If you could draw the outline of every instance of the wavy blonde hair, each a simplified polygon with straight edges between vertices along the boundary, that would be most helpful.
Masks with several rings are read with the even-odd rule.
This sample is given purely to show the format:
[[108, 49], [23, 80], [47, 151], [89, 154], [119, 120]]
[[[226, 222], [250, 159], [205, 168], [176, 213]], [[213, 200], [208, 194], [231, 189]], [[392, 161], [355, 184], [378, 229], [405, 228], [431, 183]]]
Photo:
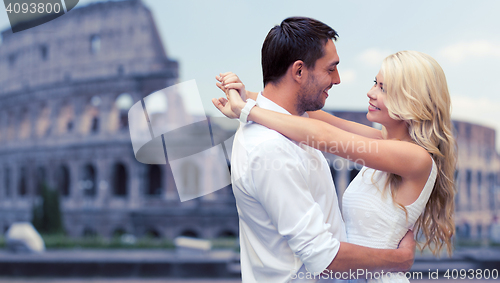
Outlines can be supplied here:
[[[454, 217], [454, 175], [456, 163], [456, 144], [452, 129], [451, 114], [451, 103], [445, 75], [441, 67], [433, 58], [426, 54], [414, 51], [401, 51], [387, 57], [383, 61], [381, 70], [387, 95], [385, 103], [392, 119], [405, 120], [411, 137], [415, 143], [424, 148], [430, 153], [438, 168], [438, 175], [432, 192], [423, 213], [417, 220], [415, 226], [416, 236], [422, 233], [425, 237], [425, 242], [423, 246], [419, 246], [421, 250], [428, 247], [434, 255], [439, 255], [444, 245], [447, 246], [448, 256], [452, 255], [452, 243], [451, 239], [455, 232]], [[401, 176], [390, 173], [385, 184], [386, 189], [389, 184], [394, 202], [398, 187], [401, 181]], [[406, 213], [405, 207], [400, 204], [399, 205]], [[384, 136], [388, 133], [383, 129]]]

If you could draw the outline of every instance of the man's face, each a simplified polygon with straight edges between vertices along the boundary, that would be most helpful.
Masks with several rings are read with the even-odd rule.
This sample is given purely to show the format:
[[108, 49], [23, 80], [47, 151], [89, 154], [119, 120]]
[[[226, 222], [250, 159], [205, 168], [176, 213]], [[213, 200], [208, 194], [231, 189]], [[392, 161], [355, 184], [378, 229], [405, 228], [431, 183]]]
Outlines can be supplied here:
[[313, 111], [322, 109], [328, 96], [328, 90], [335, 84], [340, 84], [340, 78], [337, 66], [339, 62], [339, 59], [334, 42], [330, 39], [323, 47], [324, 55], [316, 61], [314, 68], [305, 70], [304, 75], [308, 76], [305, 83], [301, 85], [297, 98], [296, 107], [297, 112], [301, 114], [307, 111]]

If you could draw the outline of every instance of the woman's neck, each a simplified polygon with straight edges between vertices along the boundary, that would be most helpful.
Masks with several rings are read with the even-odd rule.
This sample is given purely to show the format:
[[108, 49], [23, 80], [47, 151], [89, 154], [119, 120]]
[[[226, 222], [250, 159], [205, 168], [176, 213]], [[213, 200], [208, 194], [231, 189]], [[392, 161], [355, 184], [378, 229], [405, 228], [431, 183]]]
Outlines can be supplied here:
[[394, 125], [389, 126], [385, 126], [387, 133], [387, 137], [385, 137], [389, 140], [396, 140], [412, 142], [413, 141], [409, 133], [407, 125], [404, 121], [400, 121], [400, 122]]

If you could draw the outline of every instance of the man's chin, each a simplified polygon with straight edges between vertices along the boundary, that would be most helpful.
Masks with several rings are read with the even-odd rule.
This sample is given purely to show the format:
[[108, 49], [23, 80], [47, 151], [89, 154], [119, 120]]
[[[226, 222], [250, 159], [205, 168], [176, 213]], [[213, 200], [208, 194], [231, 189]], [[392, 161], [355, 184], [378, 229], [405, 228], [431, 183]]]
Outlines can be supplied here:
[[324, 106], [324, 104], [320, 105], [317, 105], [313, 107], [310, 107], [305, 110], [305, 112], [310, 111], [314, 111], [321, 110]]

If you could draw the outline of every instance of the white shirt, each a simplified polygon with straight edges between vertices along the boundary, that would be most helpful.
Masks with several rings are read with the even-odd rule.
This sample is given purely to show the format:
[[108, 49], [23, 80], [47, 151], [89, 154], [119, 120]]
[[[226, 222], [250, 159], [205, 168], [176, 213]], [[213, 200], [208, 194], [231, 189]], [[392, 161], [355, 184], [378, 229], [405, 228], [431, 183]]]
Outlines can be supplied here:
[[[239, 218], [242, 282], [289, 282], [293, 279], [306, 276], [303, 272], [320, 273], [326, 269], [335, 257], [340, 247], [340, 241], [346, 241], [345, 227], [340, 213], [337, 197], [328, 163], [321, 152], [306, 145], [295, 142], [275, 131], [255, 123], [241, 124], [235, 136], [232, 153], [232, 182]], [[257, 100], [259, 107], [291, 115], [286, 110], [259, 93]]]

